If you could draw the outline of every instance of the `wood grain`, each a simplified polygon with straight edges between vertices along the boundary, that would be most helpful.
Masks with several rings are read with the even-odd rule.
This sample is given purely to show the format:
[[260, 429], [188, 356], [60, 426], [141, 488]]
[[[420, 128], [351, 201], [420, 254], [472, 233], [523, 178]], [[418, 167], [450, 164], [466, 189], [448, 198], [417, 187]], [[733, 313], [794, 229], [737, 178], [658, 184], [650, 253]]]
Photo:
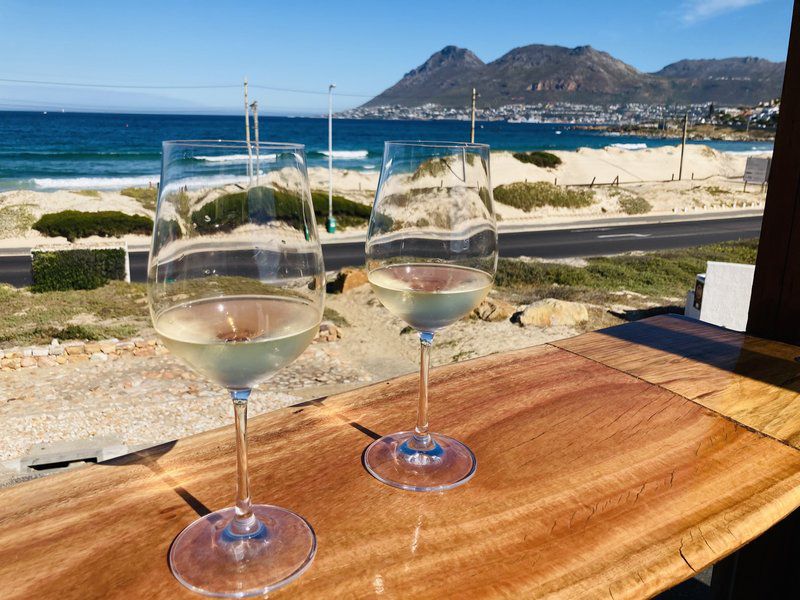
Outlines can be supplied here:
[[800, 364], [795, 358], [800, 357], [800, 348], [723, 329], [684, 317], [661, 316], [560, 341], [555, 345], [641, 378], [682, 395], [756, 430], [800, 449]]
[[[470, 597], [642, 598], [672, 586], [746, 543], [800, 505], [800, 452], [752, 432], [676, 394], [570, 352], [544, 346], [434, 369], [431, 379], [432, 427], [467, 441], [478, 457], [478, 473], [467, 485], [442, 494], [416, 494], [384, 486], [365, 473], [359, 457], [373, 436], [409, 427], [413, 419], [417, 380], [410, 376], [257, 417], [250, 424], [254, 499], [288, 507], [307, 517], [318, 533], [319, 551], [312, 569], [273, 598]], [[200, 511], [227, 506], [233, 491], [233, 433], [226, 427], [74, 473], [50, 477], [0, 491], [0, 597], [11, 598], [196, 598], [172, 578], [165, 559], [172, 539]]]

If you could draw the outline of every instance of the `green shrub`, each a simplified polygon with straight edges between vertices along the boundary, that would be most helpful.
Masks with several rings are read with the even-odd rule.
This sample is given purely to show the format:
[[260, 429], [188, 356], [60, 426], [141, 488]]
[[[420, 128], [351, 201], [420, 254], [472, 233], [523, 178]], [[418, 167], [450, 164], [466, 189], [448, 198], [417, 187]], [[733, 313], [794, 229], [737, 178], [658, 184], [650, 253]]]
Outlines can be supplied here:
[[[260, 193], [254, 193], [255, 188], [249, 192], [236, 192], [219, 197], [192, 213], [191, 220], [198, 232], [229, 231], [248, 222], [265, 223], [275, 219], [281, 220], [301, 230], [305, 225], [302, 218], [301, 201], [298, 196], [287, 191], [274, 188], [260, 188]], [[372, 207], [348, 199], [338, 195], [333, 195], [333, 212], [338, 224], [342, 229], [350, 226], [367, 224]], [[328, 215], [328, 197], [326, 192], [315, 191], [311, 194], [315, 214], [318, 222]]]
[[554, 168], [561, 164], [562, 160], [556, 155], [548, 152], [538, 151], [533, 151], [531, 152], [519, 152], [513, 154], [514, 158], [524, 163], [529, 163], [542, 168]]
[[71, 210], [43, 215], [32, 227], [47, 236], [54, 237], [61, 236], [66, 237], [69, 241], [94, 235], [105, 237], [116, 237], [128, 234], [137, 234], [150, 235], [153, 228], [153, 221], [148, 217], [137, 215], [131, 215], [118, 211], [83, 212]]
[[628, 196], [619, 198], [619, 204], [623, 212], [629, 215], [649, 213], [653, 207], [647, 200], [639, 196]]
[[121, 190], [119, 194], [133, 198], [139, 201], [143, 207], [151, 210], [155, 210], [158, 191], [157, 187], [147, 188], [141, 188], [130, 187]]
[[125, 270], [126, 252], [123, 248], [103, 249], [75, 249], [55, 251], [32, 251], [32, 271], [33, 285], [30, 289], [35, 292], [95, 289], [104, 285], [111, 279], [125, 280]]
[[558, 187], [548, 182], [518, 182], [499, 186], [494, 189], [494, 198], [499, 202], [529, 212], [533, 209], [548, 206], [563, 208], [581, 208], [589, 206], [594, 202], [594, 193], [590, 190], [576, 190]]

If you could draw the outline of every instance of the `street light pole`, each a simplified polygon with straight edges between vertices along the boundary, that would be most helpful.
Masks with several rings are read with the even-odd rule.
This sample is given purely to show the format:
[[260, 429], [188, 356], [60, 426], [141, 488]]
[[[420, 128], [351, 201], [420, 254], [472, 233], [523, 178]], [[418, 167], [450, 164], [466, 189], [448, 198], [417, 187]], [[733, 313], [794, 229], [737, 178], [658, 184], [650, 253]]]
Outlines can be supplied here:
[[328, 136], [328, 157], [329, 179], [329, 206], [328, 217], [326, 223], [326, 228], [329, 233], [335, 233], [336, 227], [336, 222], [333, 215], [332, 199], [333, 193], [332, 157], [333, 150], [332, 145], [332, 120], [333, 98], [333, 89], [337, 86], [334, 84], [329, 84], [329, 91]]

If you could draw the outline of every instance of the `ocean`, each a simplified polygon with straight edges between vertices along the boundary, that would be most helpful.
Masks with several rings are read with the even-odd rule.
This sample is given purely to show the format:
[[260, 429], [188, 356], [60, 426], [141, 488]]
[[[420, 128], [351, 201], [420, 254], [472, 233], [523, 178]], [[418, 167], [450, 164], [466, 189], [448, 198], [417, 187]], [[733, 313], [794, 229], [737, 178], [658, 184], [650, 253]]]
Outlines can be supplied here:
[[[159, 179], [161, 141], [172, 139], [244, 139], [243, 117], [228, 116], [18, 112], [0, 111], [0, 190], [19, 189], [109, 189], [146, 185]], [[379, 168], [384, 140], [468, 140], [470, 124], [464, 121], [398, 121], [335, 119], [333, 125], [334, 167], [343, 169], [374, 170]], [[476, 141], [489, 144], [495, 150], [572, 150], [582, 147], [598, 148], [613, 146], [635, 149], [676, 144], [676, 140], [653, 139], [634, 136], [611, 136], [602, 133], [575, 129], [571, 125], [494, 122], [478, 122], [476, 126]], [[302, 143], [306, 145], [309, 166], [327, 166], [327, 118], [314, 118], [260, 116], [261, 140]], [[719, 150], [741, 152], [771, 151], [772, 142], [701, 142]]]

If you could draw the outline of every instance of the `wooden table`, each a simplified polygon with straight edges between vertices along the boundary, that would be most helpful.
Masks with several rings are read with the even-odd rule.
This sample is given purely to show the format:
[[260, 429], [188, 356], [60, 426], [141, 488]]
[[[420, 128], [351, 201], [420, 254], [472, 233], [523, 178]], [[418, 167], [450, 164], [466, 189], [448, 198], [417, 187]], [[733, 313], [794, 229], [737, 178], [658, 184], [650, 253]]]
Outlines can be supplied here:
[[[251, 463], [253, 498], [291, 508], [309, 519], [318, 534], [319, 551], [313, 566], [296, 582], [270, 596], [276, 598], [425, 597], [585, 597], [639, 598], [669, 588], [741, 547], [800, 506], [800, 409], [796, 400], [800, 382], [799, 348], [751, 338], [680, 318], [658, 317], [559, 342], [434, 369], [431, 377], [432, 425], [467, 442], [478, 456], [478, 473], [468, 485], [440, 494], [416, 494], [384, 486], [364, 472], [360, 455], [375, 436], [408, 427], [413, 420], [417, 378], [407, 376], [329, 398], [308, 402], [251, 419]], [[0, 491], [0, 595], [4, 598], [197, 598], [173, 580], [165, 560], [171, 540], [197, 515], [228, 505], [233, 493], [234, 450], [232, 428], [223, 428], [68, 474], [49, 477]]]

